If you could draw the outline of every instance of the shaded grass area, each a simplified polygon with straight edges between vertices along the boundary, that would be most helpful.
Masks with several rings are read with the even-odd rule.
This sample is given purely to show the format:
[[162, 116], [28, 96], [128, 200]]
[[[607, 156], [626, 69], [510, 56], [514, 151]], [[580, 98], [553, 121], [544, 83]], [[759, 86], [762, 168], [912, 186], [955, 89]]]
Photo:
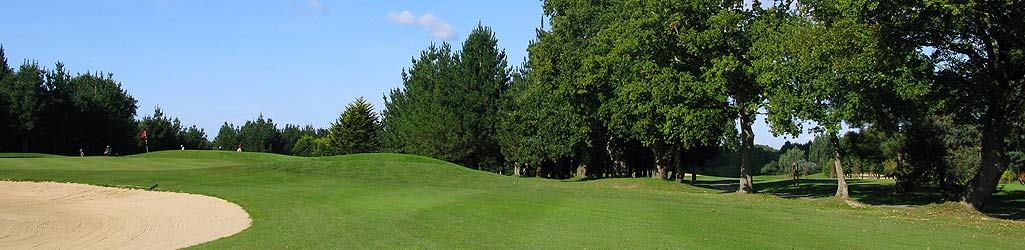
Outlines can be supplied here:
[[930, 206], [899, 210], [875, 207], [854, 208], [834, 199], [780, 199], [767, 194], [751, 195], [722, 194], [717, 190], [646, 178], [565, 181], [510, 177], [472, 170], [430, 158], [393, 154], [369, 154], [320, 158], [306, 158], [235, 152], [174, 151], [119, 158], [101, 158], [89, 161], [72, 157], [57, 161], [42, 159], [0, 159], [0, 179], [59, 181], [118, 186], [145, 187], [160, 184], [158, 189], [203, 194], [222, 198], [241, 205], [254, 220], [253, 226], [240, 234], [194, 247], [198, 249], [393, 249], [717, 249], [992, 249], [1015, 248], [1025, 236], [1025, 223], [989, 219], [956, 207]]
[[[894, 179], [869, 179], [847, 179], [851, 199], [868, 205], [894, 207], [910, 207], [944, 203], [948, 202], [940, 192], [934, 189], [926, 189], [910, 192], [896, 192]], [[756, 187], [760, 192], [774, 195], [785, 198], [803, 198], [812, 199], [832, 197], [836, 194], [837, 180], [817, 175], [798, 180], [794, 180], [784, 176], [755, 176]], [[997, 218], [1019, 220], [1025, 219], [1025, 185], [1018, 183], [1003, 183], [998, 186], [998, 192], [994, 193], [989, 202], [982, 212]], [[737, 180], [718, 177], [713, 178], [701, 179], [693, 185], [700, 187], [714, 188], [724, 192], [731, 192], [737, 189]]]

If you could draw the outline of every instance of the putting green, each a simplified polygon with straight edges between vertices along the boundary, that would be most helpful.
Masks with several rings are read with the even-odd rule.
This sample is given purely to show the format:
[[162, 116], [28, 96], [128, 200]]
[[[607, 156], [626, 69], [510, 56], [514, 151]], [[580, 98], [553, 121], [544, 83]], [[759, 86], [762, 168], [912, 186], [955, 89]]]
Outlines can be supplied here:
[[1025, 223], [993, 219], [948, 204], [928, 205], [911, 208], [877, 207], [854, 208], [834, 199], [807, 200], [778, 198], [768, 195], [737, 195], [671, 182], [647, 179], [607, 179], [592, 181], [566, 181], [510, 177], [476, 171], [429, 158], [395, 154], [367, 154], [319, 158], [302, 158], [267, 154], [203, 151], [167, 151], [130, 157], [104, 158], [0, 159], [0, 179], [60, 181], [113, 186], [148, 187], [159, 183], [158, 189], [207, 195], [225, 199], [246, 209], [254, 223], [240, 234], [193, 247], [197, 249], [274, 249], [295, 248], [318, 249], [356, 248], [571, 249], [927, 249], [1009, 249], [1019, 247], [1025, 236]]

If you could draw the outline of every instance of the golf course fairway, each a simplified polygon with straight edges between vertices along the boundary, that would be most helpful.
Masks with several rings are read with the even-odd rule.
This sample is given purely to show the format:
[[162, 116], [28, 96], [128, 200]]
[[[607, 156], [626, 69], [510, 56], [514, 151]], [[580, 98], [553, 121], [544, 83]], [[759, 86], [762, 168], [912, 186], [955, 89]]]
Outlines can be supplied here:
[[469, 169], [426, 157], [396, 154], [365, 154], [316, 158], [305, 158], [269, 154], [208, 151], [166, 151], [126, 157], [56, 157], [0, 158], [0, 180], [65, 182], [144, 189], [157, 185], [156, 190], [213, 196], [238, 205], [248, 213], [253, 225], [237, 234], [191, 247], [195, 249], [872, 249], [1018, 249], [1025, 241], [1025, 223], [994, 218], [965, 210], [955, 204], [928, 204], [905, 207], [877, 206], [851, 206], [834, 198], [810, 199], [785, 199], [766, 194], [738, 195], [674, 182], [642, 178], [563, 181], [503, 176]]

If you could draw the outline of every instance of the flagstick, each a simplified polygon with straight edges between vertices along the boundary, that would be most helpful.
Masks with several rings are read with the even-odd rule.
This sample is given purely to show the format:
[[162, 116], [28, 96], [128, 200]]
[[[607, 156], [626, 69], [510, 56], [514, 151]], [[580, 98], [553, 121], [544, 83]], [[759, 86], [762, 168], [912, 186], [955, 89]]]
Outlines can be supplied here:
[[148, 139], [149, 138], [145, 139], [145, 144], [146, 152], [149, 153], [148, 143]]

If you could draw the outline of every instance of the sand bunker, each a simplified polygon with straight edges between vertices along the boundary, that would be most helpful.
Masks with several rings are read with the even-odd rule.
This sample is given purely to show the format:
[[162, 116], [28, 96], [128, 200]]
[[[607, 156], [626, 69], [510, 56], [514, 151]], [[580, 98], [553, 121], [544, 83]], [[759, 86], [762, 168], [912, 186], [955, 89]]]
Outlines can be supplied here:
[[0, 249], [175, 249], [195, 245], [239, 233], [252, 224], [248, 214], [237, 205], [217, 198], [200, 195], [103, 187], [80, 184], [19, 182], [0, 181]]

